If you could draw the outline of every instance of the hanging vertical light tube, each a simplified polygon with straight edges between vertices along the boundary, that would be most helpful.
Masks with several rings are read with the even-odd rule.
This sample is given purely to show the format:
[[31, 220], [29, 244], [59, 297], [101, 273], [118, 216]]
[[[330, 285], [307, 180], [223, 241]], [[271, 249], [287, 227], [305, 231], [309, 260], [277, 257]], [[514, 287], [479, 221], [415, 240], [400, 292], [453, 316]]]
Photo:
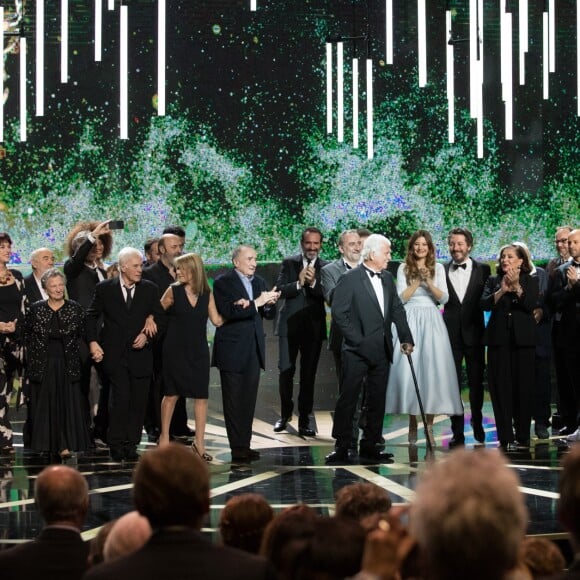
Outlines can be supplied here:
[[455, 143], [454, 122], [454, 46], [448, 42], [448, 39], [452, 37], [452, 19], [451, 10], [446, 10], [446, 35], [445, 39], [446, 53], [446, 79], [448, 110], [448, 143]]
[[386, 64], [393, 64], [393, 0], [386, 0], [385, 10], [386, 30]]
[[95, 62], [101, 62], [102, 58], [102, 0], [96, 0], [94, 5], [95, 9], [94, 19], [95, 23], [95, 36], [94, 41], [95, 45], [94, 58]]
[[519, 85], [525, 85], [525, 55], [529, 49], [528, 4], [528, 0], [519, 0], [519, 14], [518, 18], [519, 24]]
[[327, 134], [331, 134], [333, 130], [333, 112], [332, 108], [333, 104], [332, 95], [332, 43], [328, 42], [326, 44], [326, 100]]
[[554, 73], [556, 69], [556, 36], [555, 7], [555, 0], [549, 0], [549, 8], [548, 17], [549, 23], [548, 25], [549, 31], [548, 35], [549, 39], [549, 72]]
[[339, 143], [344, 142], [344, 67], [343, 69], [344, 61], [344, 47], [343, 42], [338, 42], [337, 45], [337, 138]]
[[20, 47], [19, 51], [20, 57], [20, 67], [19, 90], [20, 112], [20, 141], [24, 143], [27, 139], [27, 129], [26, 92], [26, 88], [27, 84], [26, 79], [26, 57], [27, 47], [26, 38], [22, 37], [20, 39]]
[[484, 33], [483, 0], [476, 0], [477, 30], [477, 44], [476, 48], [477, 66], [478, 117], [477, 118], [477, 152], [478, 158], [483, 158], [484, 149], [483, 144], [483, 102], [484, 56], [484, 48], [483, 39]]
[[549, 99], [549, 21], [547, 12], [543, 12], [543, 38], [542, 59], [543, 81], [543, 99], [545, 100]]
[[471, 118], [476, 118], [479, 110], [478, 103], [477, 78], [478, 78], [477, 49], [478, 38], [477, 23], [477, 17], [476, 13], [477, 9], [477, 5], [476, 0], [469, 0], [469, 45], [470, 43], [469, 56], [470, 86], [470, 114]]
[[[4, 142], [4, 97], [3, 99], [4, 91], [4, 85], [5, 63], [4, 58], [0, 58], [0, 63], [0, 129], [0, 142]], [[4, 26], [0, 26], [0, 46], [4, 47]], [[0, 22], [3, 23], [4, 21], [4, 8], [0, 6]]]
[[355, 149], [359, 147], [359, 122], [358, 118], [359, 114], [359, 93], [358, 89], [359, 75], [359, 63], [358, 58], [353, 58], [352, 63], [352, 124], [353, 146]]
[[[576, 36], [577, 42], [577, 115], [580, 116], [580, 0], [577, 0], [576, 3], [577, 25], [577, 32]], [[0, 91], [0, 95], [3, 93]]]
[[61, 0], [61, 83], [68, 83], [68, 0]]
[[120, 139], [128, 139], [128, 7], [121, 4], [120, 11]]
[[506, 11], [506, 0], [500, 0], [501, 49], [501, 70], [502, 100], [504, 101], [505, 119], [505, 139], [510, 141], [513, 137], [513, 77], [512, 30], [512, 14]]
[[418, 58], [419, 80], [419, 87], [424, 87], [427, 82], [427, 50], [426, 27], [426, 9], [425, 0], [417, 0], [418, 20]]
[[374, 155], [374, 137], [373, 114], [373, 74], [372, 59], [367, 58], [366, 65], [366, 84], [367, 118], [367, 159], [373, 159]]
[[157, 110], [158, 116], [165, 116], [166, 112], [166, 0], [158, 0], [158, 99]]
[[115, 8], [115, 0], [108, 0], [108, 9], [109, 11], [113, 11]]
[[36, 5], [36, 20], [35, 41], [36, 55], [35, 70], [36, 74], [35, 89], [35, 102], [36, 116], [44, 116], [44, 11], [44, 0], [37, 0]]
[[257, 0], [250, 0], [250, 11], [251, 11], [255, 12], [257, 9]]

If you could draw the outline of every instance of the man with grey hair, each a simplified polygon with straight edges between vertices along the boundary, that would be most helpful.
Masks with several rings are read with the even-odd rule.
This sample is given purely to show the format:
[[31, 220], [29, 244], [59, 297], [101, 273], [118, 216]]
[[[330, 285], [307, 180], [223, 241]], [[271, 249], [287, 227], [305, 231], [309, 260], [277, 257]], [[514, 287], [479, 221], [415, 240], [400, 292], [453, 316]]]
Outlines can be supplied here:
[[406, 354], [413, 352], [413, 338], [407, 322], [405, 310], [396, 290], [392, 275], [386, 270], [391, 254], [391, 243], [386, 237], [373, 233], [366, 239], [362, 252], [363, 263], [340, 277], [333, 296], [332, 316], [344, 336], [342, 351], [342, 380], [341, 391], [336, 404], [332, 436], [336, 439], [335, 450], [326, 457], [326, 463], [346, 463], [355, 459], [357, 442], [353, 435], [353, 424], [357, 401], [364, 381], [366, 392], [366, 417], [359, 449], [361, 461], [369, 463], [392, 462], [392, 454], [380, 451], [376, 444], [381, 441], [387, 382], [393, 353], [393, 339], [390, 326], [394, 323], [401, 343], [401, 350]]
[[[87, 313], [87, 335], [92, 359], [102, 367], [110, 382], [108, 441], [112, 459], [116, 461], [128, 460], [133, 461], [138, 459], [136, 448], [140, 441], [153, 365], [151, 345], [145, 327], [147, 318], [151, 315], [158, 328], [163, 325], [164, 317], [155, 283], [142, 279], [142, 253], [135, 248], [125, 247], [118, 254], [119, 277], [106, 280], [97, 284], [92, 302]], [[99, 334], [99, 319], [103, 320], [102, 329]]]
[[55, 260], [53, 252], [48, 248], [42, 247], [34, 250], [30, 256], [30, 263], [32, 268], [32, 272], [28, 276], [24, 277], [25, 291], [29, 304], [33, 303], [40, 300], [46, 300], [48, 297], [42, 286], [41, 282], [42, 274], [54, 266]]
[[39, 475], [35, 484], [35, 498], [37, 509], [46, 524], [37, 539], [10, 549], [0, 551], [0, 568], [3, 580], [42, 579], [76, 580], [81, 578], [87, 567], [88, 544], [83, 541], [80, 533], [89, 507], [88, 486], [84, 477], [73, 468], [62, 465], [54, 465], [45, 468]]

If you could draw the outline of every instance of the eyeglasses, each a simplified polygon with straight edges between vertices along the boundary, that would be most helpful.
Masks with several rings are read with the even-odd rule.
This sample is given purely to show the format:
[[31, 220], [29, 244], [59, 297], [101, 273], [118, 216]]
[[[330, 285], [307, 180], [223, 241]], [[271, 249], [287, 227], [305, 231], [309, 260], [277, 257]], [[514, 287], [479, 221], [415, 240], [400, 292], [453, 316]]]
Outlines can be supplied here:
[[555, 244], [558, 245], [565, 244], [569, 241], [568, 240], [567, 238], [563, 239], [559, 239], [555, 240]]

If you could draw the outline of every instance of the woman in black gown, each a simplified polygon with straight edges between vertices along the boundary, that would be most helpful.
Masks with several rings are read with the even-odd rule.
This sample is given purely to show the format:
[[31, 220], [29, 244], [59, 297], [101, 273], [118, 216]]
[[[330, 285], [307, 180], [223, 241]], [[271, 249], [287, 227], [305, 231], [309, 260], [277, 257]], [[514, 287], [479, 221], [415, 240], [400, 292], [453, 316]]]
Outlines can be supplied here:
[[12, 240], [7, 233], [3, 232], [0, 235], [0, 454], [10, 455], [14, 454], [12, 428], [8, 417], [9, 401], [12, 391], [13, 376], [21, 369], [22, 360], [21, 328], [26, 302], [22, 274], [18, 271], [7, 268], [11, 255]]
[[161, 300], [162, 305], [168, 315], [168, 327], [163, 346], [163, 372], [165, 391], [161, 406], [161, 433], [158, 444], [162, 445], [169, 442], [169, 429], [176, 402], [179, 396], [194, 398], [195, 436], [193, 448], [204, 460], [211, 461], [212, 457], [206, 453], [204, 438], [207, 414], [210, 362], [210, 357], [207, 339], [207, 323], [208, 317], [216, 327], [224, 323], [217, 311], [201, 258], [196, 254], [190, 253], [176, 258], [175, 263], [178, 282], [168, 287]]
[[71, 451], [86, 451], [90, 445], [89, 427], [86, 419], [85, 402], [80, 386], [81, 364], [79, 341], [84, 334], [85, 315], [82, 306], [76, 302], [64, 299], [65, 276], [54, 268], [47, 271], [41, 278], [41, 282], [48, 296], [48, 300], [34, 303], [26, 316], [25, 327], [25, 340], [27, 356], [27, 372], [30, 383], [31, 423], [31, 449], [38, 452], [47, 452], [65, 459], [71, 456]]

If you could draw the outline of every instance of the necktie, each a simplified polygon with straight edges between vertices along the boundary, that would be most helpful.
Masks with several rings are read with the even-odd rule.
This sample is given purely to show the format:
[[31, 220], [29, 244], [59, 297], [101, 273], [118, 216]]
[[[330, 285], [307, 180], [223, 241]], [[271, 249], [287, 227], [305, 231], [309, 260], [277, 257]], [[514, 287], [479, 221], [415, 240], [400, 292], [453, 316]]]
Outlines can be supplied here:
[[365, 268], [371, 277], [371, 278], [375, 276], [379, 277], [380, 279], [381, 275], [381, 272], [375, 272], [369, 269], [370, 268]]
[[126, 303], [127, 309], [130, 309], [132, 302], [132, 295], [133, 287], [124, 286], [124, 287], [126, 291]]
[[467, 266], [467, 264], [466, 263], [460, 264], [454, 264], [456, 263], [452, 264], [452, 268], [454, 271], [460, 268], [465, 270]]

